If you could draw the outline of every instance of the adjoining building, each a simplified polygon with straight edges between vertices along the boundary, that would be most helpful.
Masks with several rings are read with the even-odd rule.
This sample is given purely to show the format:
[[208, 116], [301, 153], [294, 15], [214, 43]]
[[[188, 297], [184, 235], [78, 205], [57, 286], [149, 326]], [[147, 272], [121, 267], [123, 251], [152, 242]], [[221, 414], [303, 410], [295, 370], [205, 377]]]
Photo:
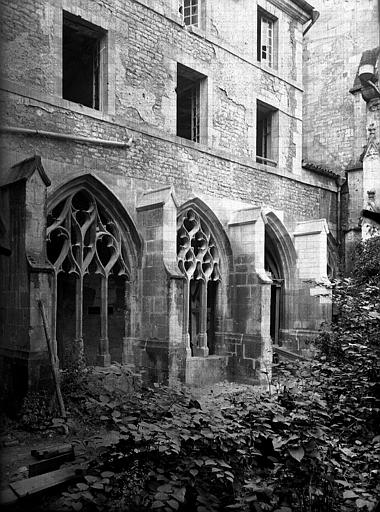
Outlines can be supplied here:
[[380, 167], [379, 144], [380, 115], [379, 66], [380, 40], [380, 4], [378, 0], [346, 0], [342, 10], [342, 2], [335, 0], [315, 0], [314, 4], [320, 13], [318, 21], [305, 37], [304, 54], [304, 88], [303, 119], [304, 123], [303, 144], [303, 158], [309, 165], [330, 170], [342, 177], [338, 201], [341, 219], [338, 231], [338, 242], [342, 269], [350, 270], [352, 262], [352, 252], [358, 241], [378, 232], [378, 224], [372, 220], [362, 216], [362, 210], [380, 212]]
[[313, 24], [317, 14], [305, 0], [223, 0], [152, 0], [52, 1], [2, 2], [2, 169], [0, 177], [0, 244], [10, 250], [0, 255], [0, 316], [1, 370], [9, 396], [40, 385], [49, 374], [46, 342], [38, 302], [45, 304], [48, 331], [53, 342], [56, 364], [63, 368], [69, 358], [84, 355], [89, 364], [107, 365], [116, 360], [144, 372], [147, 378], [172, 383], [178, 380], [197, 385], [228, 378], [259, 382], [270, 369], [274, 347], [301, 352], [331, 314], [330, 278], [337, 269], [336, 249], [339, 177], [336, 173], [302, 164], [303, 32]]

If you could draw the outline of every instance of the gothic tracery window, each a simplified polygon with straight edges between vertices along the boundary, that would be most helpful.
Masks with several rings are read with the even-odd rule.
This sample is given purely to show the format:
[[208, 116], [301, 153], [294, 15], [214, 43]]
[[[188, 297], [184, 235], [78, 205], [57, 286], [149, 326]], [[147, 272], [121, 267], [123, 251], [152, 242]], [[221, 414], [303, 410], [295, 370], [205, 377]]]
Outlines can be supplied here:
[[215, 304], [211, 304], [210, 297], [215, 301], [215, 284], [221, 280], [219, 252], [214, 238], [209, 229], [193, 209], [188, 209], [180, 219], [177, 234], [177, 254], [178, 266], [186, 278], [185, 315], [185, 324], [188, 328], [191, 350], [193, 355], [208, 355], [210, 351], [210, 325], [214, 323], [212, 317], [215, 313]]
[[[98, 314], [99, 321], [95, 324], [99, 334], [96, 357], [99, 364], [108, 364], [110, 360], [108, 332], [108, 315], [120, 308], [120, 300], [114, 299], [115, 305], [110, 305], [110, 298], [120, 295], [120, 289], [129, 278], [130, 274], [126, 250], [120, 228], [117, 223], [89, 191], [82, 189], [68, 196], [52, 209], [48, 216], [47, 231], [47, 248], [48, 258], [55, 270], [55, 288], [53, 324], [57, 325], [57, 316], [64, 313], [57, 306], [57, 298], [65, 295], [62, 290], [67, 290], [71, 304], [71, 315], [75, 315], [75, 340], [78, 346], [78, 350], [83, 352], [83, 326], [94, 329], [86, 335], [91, 340], [95, 327], [93, 316], [87, 321], [88, 315]], [[68, 316], [63, 319], [67, 324]]]

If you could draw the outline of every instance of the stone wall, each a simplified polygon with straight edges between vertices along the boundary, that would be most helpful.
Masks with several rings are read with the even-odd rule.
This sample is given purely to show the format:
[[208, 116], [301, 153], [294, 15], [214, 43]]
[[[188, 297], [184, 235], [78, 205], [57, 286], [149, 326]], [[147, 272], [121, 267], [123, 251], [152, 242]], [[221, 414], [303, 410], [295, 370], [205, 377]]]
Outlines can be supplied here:
[[[4, 3], [3, 55], [6, 62], [1, 85], [2, 138], [1, 142], [3, 166], [7, 167], [36, 153], [41, 155], [44, 168], [52, 183], [48, 193], [48, 201], [63, 186], [77, 178], [92, 175], [99, 189], [109, 190], [108, 204], [120, 202], [120, 207], [141, 238], [141, 252], [132, 292], [134, 325], [123, 341], [123, 362], [130, 362], [132, 357], [155, 380], [183, 378], [185, 371], [195, 380], [202, 365], [187, 365], [185, 340], [187, 327], [183, 323], [184, 285], [176, 261], [176, 216], [183, 204], [197, 197], [211, 227], [232, 236], [230, 222], [235, 211], [256, 207], [260, 215], [260, 235], [249, 226], [234, 236], [234, 254], [227, 257], [232, 268], [225, 265], [223, 305], [215, 322], [220, 345], [241, 362], [244, 375], [250, 379], [262, 363], [270, 363], [270, 281], [264, 273], [265, 234], [263, 210], [278, 212], [278, 223], [290, 242], [298, 222], [325, 218], [332, 233], [337, 234], [336, 184], [332, 176], [314, 173], [301, 167], [302, 111], [302, 80], [301, 71], [302, 25], [309, 17], [293, 4], [284, 3], [283, 10], [264, 0], [259, 0], [259, 6], [278, 19], [278, 54], [274, 68], [269, 69], [256, 61], [255, 39], [257, 11], [256, 2], [209, 1], [201, 28], [184, 27], [176, 11], [177, 1], [117, 0], [93, 1], [89, 10], [87, 1], [46, 2], [32, 0], [25, 2]], [[104, 107], [100, 111], [62, 99], [62, 9], [108, 31], [104, 51]], [[208, 77], [202, 113], [205, 131], [201, 144], [176, 136], [176, 104], [177, 62]], [[269, 104], [278, 111], [278, 161], [276, 167], [256, 163], [256, 99]], [[212, 376], [232, 371], [222, 361], [213, 359]], [[228, 15], [239, 12], [234, 31]], [[165, 189], [170, 189], [170, 197], [156, 199]], [[297, 287], [287, 296], [300, 300]], [[294, 315], [288, 315], [294, 325]], [[295, 281], [295, 262], [292, 267]]]
[[364, 50], [375, 48], [379, 45], [379, 31], [378, 2], [374, 0], [316, 0], [312, 3], [320, 13], [320, 17], [305, 37], [304, 62], [304, 106], [303, 157], [307, 160], [325, 166], [344, 175], [344, 170], [357, 163], [366, 141], [366, 107], [359, 93], [351, 94], [350, 90], [353, 86], [361, 56]]

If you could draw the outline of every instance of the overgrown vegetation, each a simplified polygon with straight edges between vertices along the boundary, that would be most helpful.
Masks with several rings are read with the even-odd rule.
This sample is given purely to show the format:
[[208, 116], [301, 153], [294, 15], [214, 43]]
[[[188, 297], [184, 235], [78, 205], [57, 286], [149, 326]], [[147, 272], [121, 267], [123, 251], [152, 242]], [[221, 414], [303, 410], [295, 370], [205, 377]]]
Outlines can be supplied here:
[[94, 439], [96, 454], [82, 481], [64, 493], [54, 505], [54, 510], [102, 510], [206, 512], [227, 511], [316, 512], [373, 511], [380, 496], [379, 472], [380, 452], [379, 378], [380, 284], [380, 239], [374, 239], [358, 248], [356, 264], [352, 276], [337, 282], [334, 289], [335, 311], [334, 324], [317, 339], [318, 354], [312, 362], [279, 363], [270, 392], [260, 392], [248, 387], [230, 391], [212, 399], [203, 407], [184, 390], [176, 390], [158, 386], [143, 392], [132, 393], [128, 399], [110, 386], [84, 393], [80, 399], [82, 412], [88, 420], [105, 425], [112, 434], [112, 441], [105, 443], [102, 438]]

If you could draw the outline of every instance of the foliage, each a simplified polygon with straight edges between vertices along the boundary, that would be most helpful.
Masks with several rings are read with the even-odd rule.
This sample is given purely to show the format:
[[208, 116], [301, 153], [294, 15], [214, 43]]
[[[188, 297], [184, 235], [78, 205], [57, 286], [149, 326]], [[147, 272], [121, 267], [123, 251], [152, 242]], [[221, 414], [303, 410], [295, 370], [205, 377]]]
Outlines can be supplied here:
[[50, 426], [55, 415], [54, 412], [54, 403], [52, 399], [53, 394], [53, 390], [41, 390], [39, 391], [31, 391], [24, 397], [21, 408], [19, 412], [20, 424], [25, 430], [34, 431], [42, 430], [46, 429]]
[[379, 376], [380, 280], [377, 263], [372, 261], [378, 250], [378, 242], [358, 247], [358, 258], [353, 275], [336, 283], [334, 291], [336, 310], [335, 321], [330, 330], [322, 332], [317, 342], [319, 352], [314, 361], [279, 363], [269, 392], [261, 392], [252, 388], [236, 388], [202, 406], [185, 390], [158, 386], [126, 396], [109, 386], [95, 389], [84, 397], [85, 413], [90, 420], [102, 423], [112, 435], [112, 440], [95, 439], [96, 455], [85, 473], [83, 480], [62, 495], [55, 510], [101, 510], [211, 512], [232, 510], [262, 512], [348, 512], [373, 510], [380, 495], [379, 472], [380, 453]]
[[352, 275], [361, 283], [371, 283], [371, 281], [379, 283], [380, 277], [380, 237], [378, 236], [368, 239], [367, 241], [359, 243], [356, 248]]

